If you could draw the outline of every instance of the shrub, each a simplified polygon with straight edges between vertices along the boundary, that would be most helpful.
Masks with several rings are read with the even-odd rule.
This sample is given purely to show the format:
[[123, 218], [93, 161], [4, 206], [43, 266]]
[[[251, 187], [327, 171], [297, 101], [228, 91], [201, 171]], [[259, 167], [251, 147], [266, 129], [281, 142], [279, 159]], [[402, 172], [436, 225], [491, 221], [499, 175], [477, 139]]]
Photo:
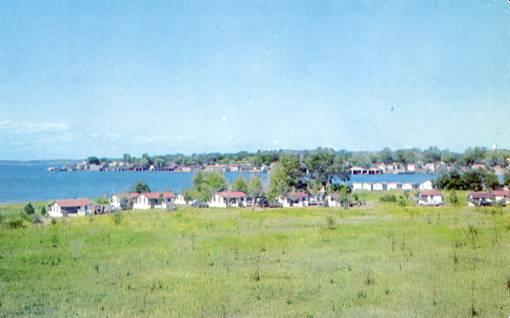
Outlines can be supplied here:
[[57, 219], [56, 218], [52, 218], [51, 223], [53, 224], [51, 225], [56, 225], [57, 223]]
[[39, 216], [35, 216], [32, 221], [34, 225], [35, 224], [42, 224], [43, 222], [43, 217], [38, 215]]
[[31, 215], [35, 213], [35, 210], [32, 204], [29, 202], [24, 208], [24, 212], [29, 215]]
[[331, 230], [337, 229], [336, 228], [336, 224], [335, 220], [332, 216], [328, 216], [327, 219], [327, 228]]
[[449, 196], [449, 200], [451, 204], [455, 204], [454, 205], [458, 203], [458, 198], [457, 194], [455, 190], [452, 190]]
[[380, 201], [383, 202], [393, 202], [391, 203], [397, 202], [397, 199], [395, 195], [391, 194], [385, 194], [384, 196], [380, 198]]
[[115, 225], [119, 225], [120, 224], [122, 220], [122, 216], [120, 212], [117, 212], [113, 214], [112, 217], [115, 224]]
[[41, 215], [44, 216], [47, 214], [47, 211], [45, 206], [44, 205], [41, 209]]
[[25, 226], [23, 219], [17, 217], [10, 219], [7, 223], [8, 227], [12, 229], [24, 228]]

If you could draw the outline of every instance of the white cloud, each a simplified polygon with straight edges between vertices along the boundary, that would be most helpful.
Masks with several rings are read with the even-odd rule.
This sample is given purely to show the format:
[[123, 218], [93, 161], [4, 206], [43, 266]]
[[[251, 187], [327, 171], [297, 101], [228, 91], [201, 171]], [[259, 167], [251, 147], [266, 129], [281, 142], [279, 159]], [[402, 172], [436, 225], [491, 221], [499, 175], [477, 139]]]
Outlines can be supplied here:
[[8, 120], [0, 121], [0, 131], [6, 131], [7, 133], [11, 133], [23, 135], [38, 134], [56, 134], [65, 132], [69, 130], [69, 126], [65, 124], [61, 123], [43, 122], [38, 123], [28, 122], [15, 122]]

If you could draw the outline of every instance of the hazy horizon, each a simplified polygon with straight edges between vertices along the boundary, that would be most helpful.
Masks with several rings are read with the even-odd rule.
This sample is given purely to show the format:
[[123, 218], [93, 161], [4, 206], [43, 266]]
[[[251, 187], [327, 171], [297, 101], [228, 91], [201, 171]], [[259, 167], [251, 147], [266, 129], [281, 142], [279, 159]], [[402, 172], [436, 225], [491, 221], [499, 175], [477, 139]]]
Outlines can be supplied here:
[[460, 152], [472, 145], [510, 149], [510, 104], [510, 3], [506, 1], [478, 1], [376, 2], [372, 1], [318, 2], [270, 1], [238, 2], [175, 1], [119, 2], [1, 1], [0, 11], [0, 160], [27, 160], [80, 159], [92, 155], [114, 158], [128, 152], [134, 155], [149, 154], [255, 151], [259, 149], [314, 149], [318, 147], [373, 151], [388, 147], [394, 149], [435, 146]]

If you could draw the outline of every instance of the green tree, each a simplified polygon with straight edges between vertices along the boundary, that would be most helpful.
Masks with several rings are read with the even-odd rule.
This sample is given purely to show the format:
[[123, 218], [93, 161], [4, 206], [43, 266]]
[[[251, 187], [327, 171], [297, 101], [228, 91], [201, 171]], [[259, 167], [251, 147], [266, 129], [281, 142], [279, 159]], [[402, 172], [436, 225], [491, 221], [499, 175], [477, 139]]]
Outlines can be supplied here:
[[238, 191], [246, 193], [248, 193], [248, 185], [244, 178], [240, 177], [239, 177], [235, 179], [232, 184], [232, 190], [234, 191]]
[[188, 198], [204, 202], [210, 200], [214, 194], [214, 193], [226, 190], [228, 185], [224, 175], [219, 172], [209, 172], [201, 171], [196, 174], [193, 179], [193, 187], [187, 192]]
[[477, 191], [481, 191], [483, 188], [483, 175], [481, 171], [473, 169], [466, 171], [462, 177], [463, 185], [464, 185], [464, 189], [468, 190]]
[[[101, 205], [105, 205], [109, 204], [109, 201], [107, 197], [105, 196], [101, 196], [103, 197], [100, 197], [96, 199], [96, 203]], [[146, 191], [149, 192], [151, 191]]]
[[123, 155], [123, 161], [126, 162], [130, 163], [132, 162], [132, 158], [130, 154], [126, 153], [124, 154]]
[[256, 177], [251, 178], [248, 183], [247, 192], [250, 197], [254, 199], [256, 199], [263, 196], [264, 194], [264, 190], [262, 180], [259, 176], [254, 176]]
[[35, 210], [32, 204], [29, 202], [24, 208], [24, 212], [29, 215], [31, 215], [35, 213]]
[[454, 205], [456, 205], [458, 202], [458, 198], [457, 194], [455, 190], [452, 190], [449, 195], [449, 202]]
[[47, 211], [45, 206], [44, 205], [41, 209], [41, 215], [44, 216], [47, 214]]
[[274, 166], [271, 172], [270, 185], [268, 196], [272, 200], [281, 195], [284, 195], [292, 189], [297, 190], [302, 190], [308, 188], [304, 179], [304, 170], [301, 164], [299, 156], [292, 154], [286, 154], [281, 157], [279, 161]]
[[349, 179], [349, 174], [345, 165], [340, 157], [336, 157], [334, 151], [325, 149], [317, 149], [308, 156], [306, 160], [306, 167], [311, 178], [326, 188], [334, 182], [332, 181], [338, 180], [345, 181]]
[[151, 192], [150, 186], [146, 184], [146, 183], [142, 181], [139, 181], [133, 186], [132, 191], [135, 192], [140, 193], [144, 193]]
[[504, 185], [509, 186], [510, 186], [510, 171], [508, 170], [507, 170], [504, 175], [504, 177], [503, 181]]
[[89, 164], [98, 165], [100, 164], [100, 160], [96, 157], [94, 156], [90, 156], [92, 157], [88, 157], [87, 162]]
[[483, 174], [483, 181], [485, 188], [489, 190], [493, 190], [499, 188], [500, 186], [499, 178], [498, 177], [495, 173], [491, 172], [487, 172]]

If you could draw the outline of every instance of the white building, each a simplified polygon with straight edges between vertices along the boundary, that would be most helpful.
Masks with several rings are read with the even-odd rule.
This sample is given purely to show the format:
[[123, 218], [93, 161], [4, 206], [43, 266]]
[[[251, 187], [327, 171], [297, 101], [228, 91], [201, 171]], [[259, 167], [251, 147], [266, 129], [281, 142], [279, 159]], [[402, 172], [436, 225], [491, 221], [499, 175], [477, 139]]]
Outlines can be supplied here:
[[358, 191], [363, 190], [363, 184], [360, 182], [353, 182], [352, 185], [352, 191]]
[[183, 194], [177, 194], [177, 195], [174, 201], [174, 204], [179, 205], [187, 205], [187, 201], [185, 199]]
[[150, 192], [146, 193], [143, 193], [138, 196], [134, 202], [133, 209], [137, 210], [160, 209], [167, 209], [173, 205], [173, 200], [176, 196], [171, 192]]
[[444, 204], [444, 198], [441, 192], [436, 190], [424, 190], [419, 193], [418, 200], [418, 205], [427, 206], [439, 206]]
[[398, 190], [399, 186], [399, 183], [395, 182], [389, 182], [388, 184], [387, 182], [387, 186], [386, 189], [389, 190]]
[[428, 172], [434, 172], [436, 171], [435, 164], [433, 163], [428, 163], [423, 166], [423, 168]]
[[372, 190], [375, 191], [384, 191], [385, 189], [385, 183], [379, 182], [372, 184]]
[[492, 192], [494, 196], [495, 202], [500, 203], [504, 205], [506, 205], [510, 204], [510, 191], [508, 190], [497, 190]]
[[415, 186], [413, 183], [407, 182], [408, 183], [403, 183], [401, 187], [403, 191], [408, 190], [412, 190], [416, 187]]
[[234, 207], [247, 207], [247, 196], [244, 192], [234, 191], [222, 191], [224, 192], [219, 192], [214, 195], [212, 199], [208, 203], [209, 207], [219, 208]]
[[433, 182], [430, 180], [426, 180], [428, 181], [425, 181], [419, 185], [419, 189], [422, 190], [432, 190], [433, 188]]
[[291, 192], [286, 195], [286, 196], [278, 198], [278, 202], [284, 207], [305, 207], [309, 205], [309, 196], [307, 193], [303, 192]]
[[363, 183], [362, 186], [362, 190], [368, 191], [372, 191], [372, 184], [370, 183]]
[[110, 200], [110, 206], [112, 210], [112, 211], [116, 211], [128, 209], [132, 208], [135, 200], [137, 199], [140, 194], [136, 192], [131, 192], [129, 193], [123, 193], [112, 195], [111, 199]]
[[58, 200], [53, 203], [50, 207], [48, 213], [50, 217], [77, 216], [89, 215], [92, 214], [92, 202], [88, 199], [68, 199], [66, 200]]
[[406, 165], [408, 166], [407, 167], [406, 172], [409, 173], [415, 173], [416, 171], [416, 165], [414, 163], [410, 163]]
[[337, 207], [341, 206], [341, 205], [338, 199], [338, 195], [332, 194], [334, 195], [327, 195], [325, 198], [326, 202], [328, 207]]
[[113, 211], [118, 211], [122, 209], [122, 195], [118, 195], [112, 195], [111, 199], [110, 200], [110, 206]]
[[487, 192], [472, 192], [467, 195], [468, 202], [468, 206], [489, 206], [494, 204], [495, 200], [495, 196], [493, 193]]

